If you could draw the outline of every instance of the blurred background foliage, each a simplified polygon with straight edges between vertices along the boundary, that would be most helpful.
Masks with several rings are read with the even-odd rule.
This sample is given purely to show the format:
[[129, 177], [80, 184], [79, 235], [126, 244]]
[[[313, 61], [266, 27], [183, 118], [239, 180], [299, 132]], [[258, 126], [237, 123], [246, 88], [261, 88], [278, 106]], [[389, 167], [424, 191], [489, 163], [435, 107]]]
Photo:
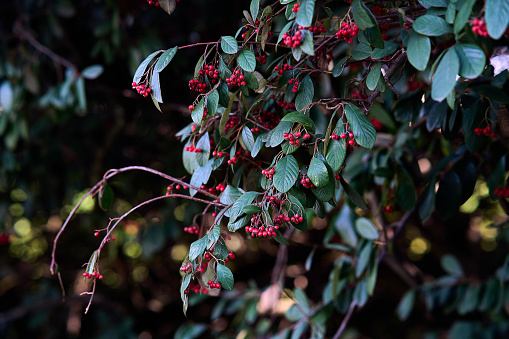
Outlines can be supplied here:
[[[81, 268], [100, 241], [92, 235], [95, 229], [106, 227], [109, 218], [117, 217], [138, 203], [165, 192], [168, 182], [146, 173], [126, 173], [110, 181], [116, 197], [113, 207], [104, 213], [92, 198], [84, 204], [61, 239], [57, 254], [62, 282], [67, 294], [63, 302], [59, 280], [49, 273], [51, 247], [55, 235], [75, 203], [108, 169], [141, 164], [180, 177], [186, 176], [181, 161], [181, 146], [174, 134], [189, 123], [188, 105], [194, 98], [187, 86], [202, 48], [183, 49], [161, 76], [164, 97], [163, 114], [157, 111], [150, 100], [137, 95], [130, 87], [132, 75], [143, 58], [156, 49], [216, 40], [222, 35], [233, 35], [240, 23], [243, 9], [248, 8], [250, 1], [215, 1], [181, 0], [172, 16], [142, 0], [109, 1], [25, 0], [0, 3], [0, 99], [2, 105], [0, 127], [0, 338], [54, 338], [67, 337], [128, 338], [191, 337], [201, 336], [234, 337], [238, 334], [264, 333], [272, 326], [283, 328], [293, 321], [291, 312], [281, 316], [293, 303], [286, 297], [278, 304], [277, 322], [259, 314], [257, 292], [268, 285], [278, 248], [272, 240], [248, 241], [234, 233], [229, 247], [238, 255], [230, 265], [235, 274], [235, 290], [220, 299], [201, 296], [192, 297], [187, 319], [181, 312], [179, 267], [195, 237], [182, 232], [202, 206], [183, 201], [171, 200], [156, 203], [133, 214], [114, 235], [117, 240], [109, 244], [101, 263], [102, 282], [98, 286], [91, 311], [82, 315], [89, 298], [78, 294], [89, 289], [89, 281], [83, 281]], [[505, 277], [508, 233], [505, 229], [487, 227], [505, 221], [500, 205], [489, 197], [487, 185], [481, 178], [475, 186], [475, 194], [461, 208], [461, 213], [446, 223], [436, 220], [433, 228], [407, 227], [394, 245], [393, 256], [387, 256], [380, 267], [375, 296], [352, 318], [350, 336], [386, 338], [427, 336], [438, 337], [448, 328], [454, 334], [471, 333], [473, 338], [491, 331], [495, 337], [508, 331], [507, 310], [509, 293], [495, 294], [504, 291]], [[314, 218], [312, 231], [295, 235], [291, 240], [300, 246], [290, 246], [286, 284], [305, 290], [310, 301], [320, 300], [333, 266], [339, 265], [337, 255], [319, 246], [329, 224]], [[345, 169], [345, 176], [355, 177], [362, 153]], [[338, 78], [333, 86], [325, 81], [320, 89], [324, 95], [343, 85]], [[411, 135], [420, 148], [430, 141], [420, 135]], [[316, 322], [329, 317], [332, 310], [327, 309], [313, 318]], [[327, 326], [338, 328], [342, 318], [335, 315]], [[431, 281], [418, 287], [407, 272], [424, 282]], [[469, 305], [465, 292], [478, 297]], [[385, 121], [386, 130], [394, 132], [390, 119]], [[481, 289], [490, 299], [483, 302], [479, 297]], [[404, 215], [400, 212], [388, 217], [396, 221]], [[341, 222], [337, 216], [330, 221], [334, 228]], [[400, 300], [409, 287], [414, 287], [406, 299]], [[459, 269], [455, 257], [443, 256], [452, 252], [461, 262]], [[434, 146], [439, 150], [441, 140], [434, 140]], [[403, 83], [413, 76], [405, 72]], [[447, 304], [449, 312], [437, 308]], [[312, 265], [307, 263], [311, 252], [313, 256]], [[450, 279], [465, 274], [470, 278]], [[415, 293], [423, 295], [413, 303]]]

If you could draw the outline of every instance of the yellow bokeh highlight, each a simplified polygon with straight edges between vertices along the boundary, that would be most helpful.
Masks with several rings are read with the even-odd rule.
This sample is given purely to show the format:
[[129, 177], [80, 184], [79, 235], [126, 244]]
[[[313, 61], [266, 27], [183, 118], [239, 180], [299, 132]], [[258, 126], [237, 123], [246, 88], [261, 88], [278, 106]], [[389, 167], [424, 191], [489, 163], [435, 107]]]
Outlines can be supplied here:
[[21, 237], [22, 238], [24, 238], [28, 237], [31, 233], [31, 225], [30, 221], [26, 218], [22, 218], [18, 220], [17, 220], [14, 225], [13, 227], [17, 235]]
[[409, 249], [412, 253], [419, 255], [423, 255], [429, 251], [429, 244], [426, 239], [425, 239], [421, 237], [417, 237], [412, 240], [410, 244]]
[[12, 216], [16, 217], [20, 217], [23, 216], [24, 212], [24, 208], [22, 204], [18, 203], [14, 203], [9, 206], [9, 212]]
[[25, 201], [28, 197], [26, 193], [21, 189], [17, 188], [18, 189], [14, 189], [10, 192], [10, 196], [13, 201], [21, 202]]
[[139, 257], [142, 253], [142, 249], [141, 245], [137, 242], [131, 241], [129, 241], [123, 244], [123, 251], [125, 255], [129, 257], [134, 259]]
[[172, 259], [176, 261], [180, 261], [184, 260], [188, 253], [188, 248], [186, 245], [180, 244], [176, 244], [178, 245], [173, 246], [171, 250], [171, 255]]
[[[92, 195], [88, 195], [83, 201], [79, 208], [77, 209], [76, 213], [91, 213], [94, 211], [95, 205], [95, 200], [90, 196]], [[73, 206], [76, 206], [83, 197], [88, 191], [89, 190], [85, 190], [83, 191], [75, 194], [73, 198]]]

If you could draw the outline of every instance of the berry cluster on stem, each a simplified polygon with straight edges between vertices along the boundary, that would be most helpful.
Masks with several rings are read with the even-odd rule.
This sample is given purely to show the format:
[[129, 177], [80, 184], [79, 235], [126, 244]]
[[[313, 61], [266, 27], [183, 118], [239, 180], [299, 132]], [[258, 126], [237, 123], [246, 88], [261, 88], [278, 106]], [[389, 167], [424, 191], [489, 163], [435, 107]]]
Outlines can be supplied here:
[[486, 24], [484, 20], [484, 18], [480, 19], [473, 19], [471, 23], [473, 33], [483, 37], [487, 37], [489, 36], [487, 30]]
[[479, 136], [484, 135], [489, 137], [493, 137], [495, 136], [495, 132], [491, 130], [491, 127], [489, 126], [484, 127], [486, 128], [476, 128], [474, 129], [474, 133]]
[[505, 199], [509, 198], [509, 187], [503, 187], [499, 188], [495, 188], [493, 192], [493, 193], [501, 199]]
[[135, 82], [132, 83], [132, 88], [135, 89], [136, 89], [137, 93], [143, 96], [143, 97], [147, 97], [151, 92], [152, 94], [152, 89], [145, 84], [138, 84]]
[[342, 23], [341, 25], [341, 29], [340, 30], [336, 32], [336, 37], [339, 39], [351, 44], [353, 43], [353, 37], [357, 35], [359, 30], [358, 26], [355, 23], [351, 22], [350, 24], [346, 23]]

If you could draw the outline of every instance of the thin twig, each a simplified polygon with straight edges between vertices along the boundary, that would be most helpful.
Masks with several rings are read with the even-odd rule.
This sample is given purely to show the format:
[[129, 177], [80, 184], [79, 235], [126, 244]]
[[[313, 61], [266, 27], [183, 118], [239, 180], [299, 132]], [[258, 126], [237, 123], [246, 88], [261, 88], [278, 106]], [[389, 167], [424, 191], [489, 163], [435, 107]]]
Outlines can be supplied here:
[[356, 301], [354, 299], [350, 305], [350, 306], [340, 326], [337, 331], [333, 337], [333, 339], [339, 339], [341, 335], [345, 329], [348, 322], [352, 315], [356, 305]]

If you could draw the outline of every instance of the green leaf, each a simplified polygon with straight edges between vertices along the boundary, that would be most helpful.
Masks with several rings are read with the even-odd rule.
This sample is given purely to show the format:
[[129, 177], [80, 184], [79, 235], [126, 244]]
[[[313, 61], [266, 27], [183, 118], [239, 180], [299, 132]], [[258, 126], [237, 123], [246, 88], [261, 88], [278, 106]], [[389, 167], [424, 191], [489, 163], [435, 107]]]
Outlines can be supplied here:
[[176, 7], [176, 0], [159, 0], [159, 4], [160, 8], [164, 10], [166, 12], [171, 15], [175, 9]]
[[246, 126], [244, 126], [242, 132], [241, 137], [242, 135], [242, 140], [247, 150], [251, 152], [253, 148], [254, 144], [254, 137], [250, 129]]
[[364, 210], [365, 210], [369, 209], [366, 203], [360, 194], [354, 189], [341, 177], [340, 178], [340, 183], [344, 190], [347, 195], [354, 204], [358, 207]]
[[247, 205], [251, 204], [256, 197], [260, 193], [256, 192], [246, 192], [238, 198], [230, 209], [230, 220], [228, 224], [228, 228], [230, 232], [234, 232], [244, 226], [248, 221], [248, 217], [242, 217], [241, 219], [234, 221], [242, 212], [242, 208]]
[[[224, 61], [222, 57], [220, 57], [219, 60], [219, 64], [218, 68], [219, 76], [222, 80], [225, 80], [227, 78], [231, 77], [232, 73]], [[224, 105], [222, 106], [227, 106], [225, 105]]]
[[197, 105], [196, 105], [191, 113], [191, 117], [194, 122], [199, 125], [200, 125], [203, 118], [204, 108], [204, 98], [202, 98]]
[[416, 195], [415, 186], [412, 178], [404, 168], [400, 166], [398, 166], [396, 174], [397, 183], [396, 194], [396, 201], [400, 207], [407, 211], [409, 211], [413, 209], [416, 203]]
[[209, 93], [209, 94], [206, 99], [207, 105], [207, 110], [209, 115], [215, 115], [216, 112], [218, 107], [219, 99], [219, 92], [215, 89]]
[[205, 235], [205, 236], [193, 242], [190, 247], [189, 256], [189, 261], [193, 261], [204, 252], [209, 242], [209, 240], [208, 235]]
[[11, 112], [14, 106], [14, 93], [13, 89], [11, 85], [8, 81], [3, 81], [1, 85], [0, 86], [0, 106], [2, 107], [3, 113], [6, 113]]
[[380, 59], [384, 58], [393, 54], [399, 49], [400, 45], [397, 43], [389, 41], [386, 41], [383, 48], [375, 48], [370, 56], [374, 59]]
[[384, 42], [380, 28], [378, 25], [373, 26], [375, 27], [368, 28], [363, 32], [366, 39], [369, 43], [371, 45], [377, 48], [384, 48]]
[[280, 121], [280, 123], [272, 130], [268, 133], [266, 144], [267, 147], [275, 147], [281, 144], [284, 140], [284, 138], [283, 133], [288, 132], [294, 123], [290, 121]]
[[98, 250], [94, 251], [89, 260], [86, 267], [86, 272], [91, 275], [94, 271], [95, 270], [98, 257]]
[[[435, 7], [447, 7], [448, 1], [446, 0], [420, 0], [420, 1], [422, 5], [422, 1], [430, 6]], [[425, 7], [428, 8], [430, 7]]]
[[267, 136], [267, 133], [263, 133], [258, 136], [255, 142], [251, 151], [251, 156], [255, 158], [263, 146], [264, 140]]
[[361, 279], [357, 284], [354, 290], [353, 294], [353, 298], [357, 304], [361, 307], [365, 305], [368, 299], [368, 295], [366, 283], [365, 279]]
[[247, 213], [245, 214], [253, 215], [262, 211], [262, 210], [259, 206], [255, 205], [247, 205], [242, 208], [242, 212]]
[[485, 15], [486, 27], [489, 34], [492, 38], [497, 40], [502, 37], [509, 23], [509, 2], [506, 0], [486, 0], [485, 9]]
[[260, 5], [260, 0], [251, 0], [250, 7], [250, 11], [252, 19], [255, 20], [257, 19]]
[[368, 28], [376, 26], [376, 20], [371, 12], [365, 5], [363, 1], [358, 0], [354, 0], [351, 6], [351, 9], [354, 21], [361, 31], [363, 31]]
[[252, 72], [255, 70], [256, 64], [256, 58], [254, 54], [250, 51], [245, 49], [241, 51], [240, 51], [237, 58], [238, 63], [240, 67], [244, 70], [248, 72]]
[[454, 22], [455, 17], [456, 13], [456, 6], [454, 3], [450, 2], [447, 8], [446, 14], [445, 17], [447, 23], [449, 24], [453, 24]]
[[371, 47], [368, 44], [364, 43], [359, 43], [351, 52], [351, 56], [356, 60], [362, 60], [367, 58], [371, 56], [371, 54], [373, 51]]
[[[185, 151], [185, 149], [184, 148], [182, 155], [183, 163], [184, 167], [188, 173], [192, 174], [194, 172], [195, 168], [199, 166], [196, 159], [196, 153], [192, 152]], [[185, 145], [185, 147], [189, 147], [191, 144], [189, 140]]]
[[76, 91], [78, 102], [78, 106], [81, 111], [85, 111], [86, 109], [87, 104], [86, 99], [85, 85], [83, 77], [80, 77], [76, 79], [76, 84], [75, 82], [76, 87]]
[[462, 192], [461, 182], [458, 175], [454, 170], [450, 170], [443, 176], [439, 183], [439, 187], [436, 196], [435, 207], [439, 217], [445, 220], [452, 218], [457, 212], [461, 204], [461, 200]]
[[310, 189], [313, 193], [319, 200], [324, 201], [331, 201], [333, 198], [335, 190], [335, 180], [334, 173], [330, 167], [326, 164], [328, 176], [329, 179], [327, 185], [324, 187], [314, 187]]
[[454, 47], [459, 58], [460, 66], [458, 74], [466, 78], [471, 79], [478, 77], [484, 70], [486, 62], [484, 51], [477, 45], [473, 43], [464, 43], [458, 42]]
[[162, 52], [161, 50], [158, 50], [149, 55], [138, 67], [133, 78], [133, 82], [137, 83], [138, 84], [146, 71], [146, 69], [156, 56]]
[[456, 257], [452, 255], [448, 254], [442, 256], [440, 262], [443, 269], [449, 274], [456, 277], [462, 277], [464, 274], [460, 263]]
[[364, 239], [371, 240], [377, 240], [379, 236], [379, 233], [377, 229], [371, 220], [367, 219], [368, 218], [361, 217], [356, 220], [355, 224], [355, 228], [358, 234], [364, 238]]
[[225, 53], [229, 54], [233, 54], [237, 53], [238, 49], [238, 44], [235, 38], [231, 36], [222, 36], [221, 39], [221, 48]]
[[309, 75], [306, 75], [302, 80], [299, 86], [300, 89], [295, 99], [295, 104], [296, 110], [300, 111], [304, 109], [311, 104], [313, 99], [314, 93], [314, 86], [312, 81]]
[[157, 72], [153, 72], [150, 78], [150, 86], [152, 89], [152, 97], [157, 101], [155, 102], [163, 103], [161, 90], [160, 86], [159, 73]]
[[466, 0], [463, 4], [458, 13], [457, 14], [454, 24], [454, 34], [459, 34], [467, 22], [471, 14], [474, 3], [475, 5], [475, 0]]
[[278, 37], [277, 44], [279, 44], [282, 39], [284, 34], [291, 28], [294, 22], [292, 21], [290, 21], [284, 26], [280, 33]]
[[276, 230], [277, 235], [273, 238], [279, 243], [285, 245], [289, 245], [289, 243], [287, 239], [283, 236], [279, 230]]
[[453, 31], [451, 26], [442, 18], [438, 16], [432, 15], [424, 15], [419, 17], [414, 21], [413, 26], [414, 31], [423, 35], [430, 36], [439, 36], [452, 33]]
[[344, 139], [335, 140], [331, 139], [329, 142], [327, 150], [326, 159], [327, 162], [331, 167], [334, 172], [337, 172], [342, 165], [346, 156], [346, 140]]
[[292, 112], [287, 114], [280, 120], [283, 121], [289, 121], [302, 124], [303, 126], [308, 132], [313, 133], [315, 132], [315, 125], [313, 121], [309, 116], [300, 112]]
[[[226, 205], [230, 205], [234, 203], [242, 194], [239, 190], [230, 185], [227, 185], [224, 191], [221, 193], [220, 198], [220, 202]], [[225, 214], [227, 217], [229, 214], [228, 215]], [[227, 214], [229, 211], [228, 209]]]
[[257, 78], [254, 73], [248, 72], [244, 72], [244, 79], [246, 82], [247, 87], [253, 89], [253, 90], [257, 90], [259, 88], [259, 84]]
[[329, 177], [327, 169], [325, 165], [321, 160], [314, 156], [311, 161], [308, 170], [307, 174], [313, 184], [317, 187], [325, 187], [329, 181]]
[[437, 68], [433, 77], [431, 95], [433, 100], [441, 102], [444, 98], [445, 99], [454, 88], [456, 84], [456, 77], [459, 72], [460, 68], [460, 62], [457, 54], [454, 48], [450, 48], [444, 55], [439, 63]]
[[348, 56], [345, 56], [345, 57], [335, 63], [332, 73], [333, 77], [337, 77], [340, 76], [344, 69], [343, 63], [348, 59]]
[[278, 161], [275, 167], [275, 172], [273, 178], [273, 183], [275, 187], [278, 191], [282, 193], [286, 193], [295, 183], [298, 177], [299, 170], [297, 161], [295, 159], [292, 155], [287, 155]]
[[100, 65], [96, 64], [98, 65], [92, 65], [87, 67], [81, 71], [81, 73], [82, 77], [89, 80], [98, 78], [103, 72], [104, 69], [102, 65]]
[[305, 53], [312, 56], [314, 55], [314, 47], [313, 34], [308, 30], [301, 30], [303, 36], [303, 40], [302, 40], [300, 45], [299, 46], [302, 50]]
[[99, 192], [98, 197], [98, 199], [99, 205], [102, 210], [106, 210], [110, 208], [114, 200], [114, 193], [111, 187], [111, 186], [106, 183], [105, 184]]
[[425, 36], [413, 31], [409, 38], [407, 50], [407, 54], [409, 62], [414, 66], [417, 70], [424, 71], [429, 61], [431, 50], [431, 43], [429, 37]]
[[415, 300], [415, 290], [412, 289], [407, 291], [403, 297], [398, 305], [396, 312], [396, 313], [398, 317], [401, 321], [405, 321], [407, 319], [411, 312], [413, 308]]
[[381, 70], [382, 64], [380, 63], [376, 63], [371, 69], [367, 76], [366, 81], [366, 86], [367, 86], [369, 90], [373, 91], [376, 87], [378, 83], [379, 79], [381, 75]]
[[300, 3], [300, 8], [296, 15], [296, 23], [302, 26], [307, 27], [311, 26], [315, 7], [315, 0], [302, 0]]
[[376, 138], [376, 131], [373, 125], [362, 111], [358, 107], [352, 104], [348, 103], [344, 107], [346, 117], [354, 135], [355, 141], [361, 146], [367, 148], [373, 148]]
[[[207, 183], [209, 179], [213, 169], [212, 166], [213, 161], [214, 163], [214, 159], [210, 159], [204, 166], [200, 166], [196, 167], [194, 171], [190, 180], [190, 183], [192, 186], [199, 187], [203, 184]], [[190, 195], [193, 196], [198, 192], [190, 188]]]
[[175, 55], [178, 49], [178, 47], [176, 46], [172, 48], [165, 51], [159, 58], [154, 67], [154, 72], [161, 72], [171, 61]]
[[223, 265], [218, 263], [217, 266], [217, 280], [221, 285], [224, 289], [231, 290], [233, 289], [234, 282], [234, 278], [232, 273], [230, 269], [227, 267]]
[[197, 153], [196, 157], [197, 161], [200, 166], [205, 166], [209, 158], [210, 152], [210, 141], [208, 133], [206, 132], [199, 140], [196, 145], [196, 148], [200, 148], [202, 151], [198, 153]]

